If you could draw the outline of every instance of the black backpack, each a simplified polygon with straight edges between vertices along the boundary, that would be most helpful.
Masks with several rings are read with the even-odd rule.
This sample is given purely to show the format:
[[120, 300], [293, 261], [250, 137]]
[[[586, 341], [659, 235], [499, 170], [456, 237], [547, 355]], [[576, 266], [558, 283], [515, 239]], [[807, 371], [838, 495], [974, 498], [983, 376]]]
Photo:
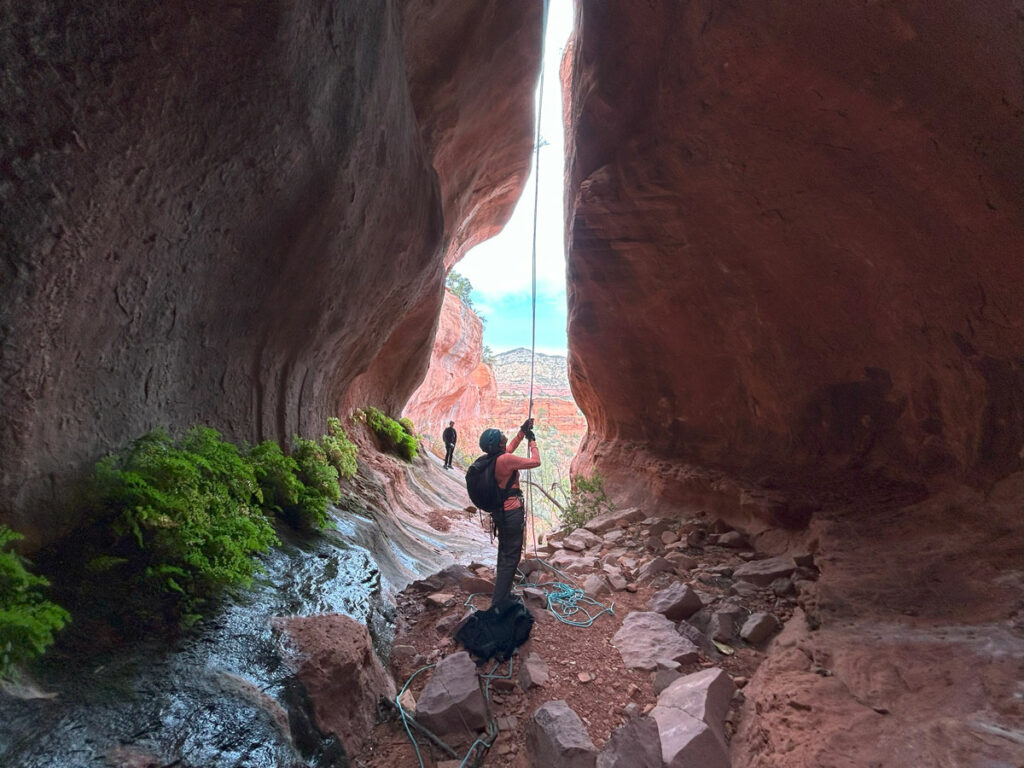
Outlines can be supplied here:
[[518, 473], [514, 471], [509, 481], [506, 489], [500, 488], [495, 477], [495, 465], [497, 457], [502, 453], [484, 454], [476, 459], [466, 472], [466, 484], [469, 497], [475, 506], [492, 514], [503, 510], [505, 501], [509, 494]]
[[481, 664], [492, 658], [500, 662], [508, 660], [519, 646], [528, 640], [535, 618], [520, 600], [509, 598], [484, 611], [478, 611], [470, 616], [455, 635], [455, 639], [473, 656], [477, 658], [477, 665]]

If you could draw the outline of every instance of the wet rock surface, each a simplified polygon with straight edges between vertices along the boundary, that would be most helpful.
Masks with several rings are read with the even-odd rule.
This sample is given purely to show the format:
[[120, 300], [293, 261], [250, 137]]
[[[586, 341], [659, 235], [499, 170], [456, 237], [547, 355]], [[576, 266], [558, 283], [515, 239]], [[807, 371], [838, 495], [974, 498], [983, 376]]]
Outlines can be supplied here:
[[[433, 573], [468, 550], [481, 551], [488, 538], [468, 521], [453, 526], [443, 546], [429, 543], [430, 526], [410, 511], [444, 503], [425, 488], [441, 488], [448, 479], [425, 460], [411, 468], [385, 456], [361, 467], [347, 501], [356, 511], [332, 513], [335, 528], [316, 536], [300, 536], [280, 528], [283, 544], [263, 556], [264, 574], [257, 577], [252, 588], [229, 595], [220, 610], [177, 641], [153, 642], [82, 654], [76, 647], [58, 646], [30, 671], [40, 693], [0, 690], [0, 764], [28, 768], [108, 768], [112, 765], [160, 766], [177, 764], [219, 768], [343, 765], [347, 759], [344, 743], [331, 729], [335, 710], [350, 706], [351, 692], [338, 693], [339, 669], [317, 673], [309, 688], [293, 665], [316, 661], [320, 653], [333, 658], [340, 648], [313, 644], [297, 657], [272, 627], [274, 618], [300, 617], [299, 623], [319, 620], [366, 625], [377, 657], [386, 658], [394, 636], [394, 593], [414, 579]], [[380, 468], [392, 473], [391, 497], [408, 506], [384, 509]], [[362, 680], [373, 664], [355, 660], [369, 650], [362, 644], [349, 671]], [[352, 714], [365, 719], [364, 735], [376, 717], [373, 707]], [[387, 692], [391, 673], [377, 681]], [[359, 455], [369, 463], [370, 452]]]

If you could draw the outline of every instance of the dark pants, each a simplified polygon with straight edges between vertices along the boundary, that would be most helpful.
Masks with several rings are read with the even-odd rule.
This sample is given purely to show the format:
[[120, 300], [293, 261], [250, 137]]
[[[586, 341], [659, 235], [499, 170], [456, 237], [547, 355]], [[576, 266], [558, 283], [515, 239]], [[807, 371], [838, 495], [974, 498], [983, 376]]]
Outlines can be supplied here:
[[446, 443], [446, 453], [444, 461], [444, 466], [450, 468], [452, 467], [452, 462], [455, 445], [454, 443]]
[[510, 594], [517, 567], [520, 561], [523, 543], [525, 524], [525, 514], [524, 507], [513, 510], [508, 510], [494, 516], [499, 540], [495, 584], [492, 600], [492, 606], [507, 598]]

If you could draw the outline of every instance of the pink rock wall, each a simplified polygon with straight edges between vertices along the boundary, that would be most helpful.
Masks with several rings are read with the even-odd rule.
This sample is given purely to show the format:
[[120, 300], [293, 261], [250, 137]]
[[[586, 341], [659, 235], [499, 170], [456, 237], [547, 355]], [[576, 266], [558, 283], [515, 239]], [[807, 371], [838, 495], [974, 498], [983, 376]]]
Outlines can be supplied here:
[[639, 492], [661, 462], [753, 472], [881, 467], [906, 477], [1001, 477], [1021, 467], [1024, 432], [1024, 95], [1021, 9], [1009, 0], [845, 4], [672, 2], [643, 3], [580, 3], [577, 37], [564, 73], [568, 105], [568, 179], [570, 382], [591, 427], [579, 465], [597, 464]]
[[54, 1], [4, 6], [0, 50], [6, 73], [0, 89], [2, 298], [0, 302], [3, 472], [0, 481], [0, 521], [46, 539], [74, 521], [65, 508], [69, 480], [103, 454], [155, 426], [208, 422], [234, 438], [289, 440], [292, 434], [319, 434], [327, 418], [352, 403], [400, 407], [425, 371], [441, 296], [444, 263], [507, 218], [530, 154], [532, 89], [539, 58], [540, 2], [339, 4], [323, 0], [221, 5], [175, 1], [156, 4], [133, 1], [68, 6]]
[[[499, 396], [499, 386], [491, 366], [482, 362], [482, 325], [480, 319], [453, 294], [446, 292], [427, 374], [404, 408], [404, 414], [413, 420], [419, 430], [438, 440], [450, 420], [456, 421], [460, 448], [471, 454], [477, 453], [477, 440], [484, 429], [494, 426], [508, 432], [514, 432], [526, 417], [529, 404], [528, 396]], [[534, 414], [562, 433], [580, 438], [586, 429], [585, 419], [572, 401], [540, 395], [534, 399]]]

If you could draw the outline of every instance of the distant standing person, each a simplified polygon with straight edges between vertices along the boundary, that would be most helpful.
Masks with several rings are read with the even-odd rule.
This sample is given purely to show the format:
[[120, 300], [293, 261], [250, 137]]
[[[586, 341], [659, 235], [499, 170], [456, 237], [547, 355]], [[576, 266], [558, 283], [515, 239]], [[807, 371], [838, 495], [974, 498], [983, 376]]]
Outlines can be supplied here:
[[454, 450], [457, 440], [457, 434], [454, 421], [450, 421], [448, 427], [443, 431], [442, 438], [445, 445], [446, 451], [444, 462], [444, 468], [451, 470]]

